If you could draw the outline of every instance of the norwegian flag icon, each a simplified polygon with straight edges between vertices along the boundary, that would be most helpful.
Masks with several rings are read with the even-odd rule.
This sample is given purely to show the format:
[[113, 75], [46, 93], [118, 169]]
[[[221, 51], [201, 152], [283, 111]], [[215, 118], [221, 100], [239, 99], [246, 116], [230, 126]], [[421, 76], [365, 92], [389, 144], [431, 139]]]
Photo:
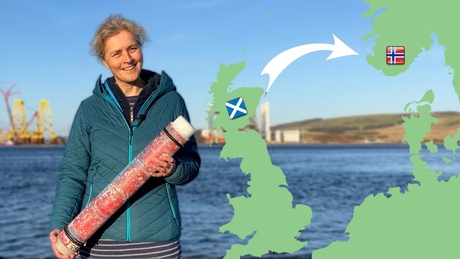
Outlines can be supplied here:
[[405, 50], [404, 46], [387, 46], [386, 51], [386, 63], [390, 65], [403, 65], [405, 62]]

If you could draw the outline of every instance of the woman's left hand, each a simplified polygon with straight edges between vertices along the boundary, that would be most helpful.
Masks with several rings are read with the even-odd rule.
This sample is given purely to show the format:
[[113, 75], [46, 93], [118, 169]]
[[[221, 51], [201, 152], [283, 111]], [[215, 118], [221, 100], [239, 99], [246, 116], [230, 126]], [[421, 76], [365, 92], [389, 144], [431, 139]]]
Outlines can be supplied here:
[[151, 171], [150, 173], [152, 177], [166, 177], [170, 175], [175, 171], [176, 167], [176, 163], [174, 158], [168, 155], [164, 154], [158, 158], [154, 157], [146, 161], [147, 165]]

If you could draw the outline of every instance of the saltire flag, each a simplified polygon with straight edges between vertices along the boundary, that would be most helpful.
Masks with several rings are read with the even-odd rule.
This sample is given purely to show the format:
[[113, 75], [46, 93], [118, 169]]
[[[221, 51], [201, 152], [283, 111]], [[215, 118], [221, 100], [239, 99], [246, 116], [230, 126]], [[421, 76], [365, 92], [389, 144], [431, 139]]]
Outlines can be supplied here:
[[405, 50], [404, 46], [387, 46], [386, 51], [386, 63], [392, 65], [403, 65], [405, 62]]
[[246, 107], [244, 101], [241, 97], [239, 97], [232, 100], [226, 102], [226, 107], [231, 120], [232, 119], [233, 119], [246, 115], [247, 113]]

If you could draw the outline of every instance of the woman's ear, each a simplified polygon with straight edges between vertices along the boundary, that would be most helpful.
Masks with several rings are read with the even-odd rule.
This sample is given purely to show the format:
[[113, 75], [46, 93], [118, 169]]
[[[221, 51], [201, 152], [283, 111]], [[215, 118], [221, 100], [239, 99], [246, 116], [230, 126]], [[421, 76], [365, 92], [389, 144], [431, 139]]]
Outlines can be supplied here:
[[108, 66], [106, 62], [102, 59], [101, 60], [102, 64], [106, 67], [108, 68]]

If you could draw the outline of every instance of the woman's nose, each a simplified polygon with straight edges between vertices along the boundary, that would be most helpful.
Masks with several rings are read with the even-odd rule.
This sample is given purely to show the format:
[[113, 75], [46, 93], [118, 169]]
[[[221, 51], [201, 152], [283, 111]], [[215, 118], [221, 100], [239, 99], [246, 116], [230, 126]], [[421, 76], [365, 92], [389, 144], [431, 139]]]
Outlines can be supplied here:
[[123, 62], [124, 62], [128, 63], [132, 61], [133, 59], [129, 52], [124, 52], [123, 57]]

